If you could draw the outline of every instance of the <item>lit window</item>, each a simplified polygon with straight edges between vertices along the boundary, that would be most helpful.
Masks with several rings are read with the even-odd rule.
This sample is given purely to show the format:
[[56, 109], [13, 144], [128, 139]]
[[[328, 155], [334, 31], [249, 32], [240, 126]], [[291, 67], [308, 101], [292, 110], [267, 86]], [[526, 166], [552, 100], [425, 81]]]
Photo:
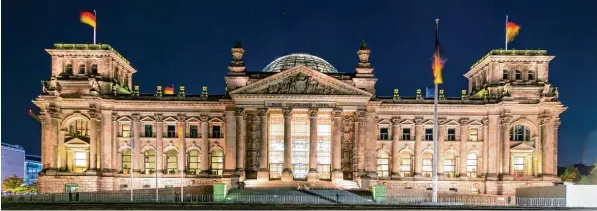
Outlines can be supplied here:
[[528, 71], [528, 80], [534, 80], [535, 78], [534, 72], [532, 71]]
[[386, 152], [382, 151], [378, 153], [377, 162], [377, 176], [380, 177], [389, 177], [389, 154]]
[[522, 75], [521, 71], [517, 70], [515, 72], [515, 79], [518, 80], [522, 80]]
[[410, 177], [411, 175], [412, 167], [412, 161], [411, 156], [412, 155], [403, 153], [403, 154], [400, 155], [400, 176], [405, 177]]
[[524, 157], [520, 156], [516, 156], [512, 158], [512, 160], [514, 172], [513, 172], [515, 176], [524, 176]]
[[122, 170], [124, 174], [128, 174], [130, 172], [131, 164], [131, 150], [129, 149], [125, 149], [122, 153]]
[[455, 133], [456, 129], [454, 128], [448, 128], [448, 137], [447, 135], [448, 141], [455, 141], [456, 139], [456, 131]]
[[166, 154], [166, 163], [167, 165], [166, 170], [168, 170], [164, 173], [169, 174], [175, 174], [178, 167], [178, 154], [176, 150], [169, 150]]
[[432, 162], [433, 156], [431, 153], [427, 152], [428, 153], [424, 153], [422, 159], [422, 173], [424, 177], [431, 177], [432, 175], [433, 164]]
[[284, 129], [283, 116], [279, 114], [271, 114], [269, 118], [269, 153], [269, 162], [270, 178], [275, 179], [280, 178], [283, 170], [284, 146], [283, 140], [284, 138]]
[[531, 133], [530, 135], [530, 130], [529, 128], [522, 125], [516, 125], [510, 129], [510, 140], [513, 141], [530, 141]]
[[86, 169], [87, 171], [87, 153], [85, 152], [76, 152], [74, 153], [75, 161], [75, 172], [84, 172]]
[[411, 140], [410, 132], [410, 128], [403, 128], [402, 140]]
[[144, 165], [145, 173], [148, 174], [155, 172], [156, 166], [156, 162], [155, 151], [153, 150], [148, 150], [144, 152]]
[[214, 175], [220, 176], [223, 174], [224, 160], [224, 153], [220, 150], [214, 150], [211, 154], [211, 174]]
[[473, 153], [470, 153], [467, 157], [467, 173], [468, 177], [473, 178], [477, 178], [477, 155]]
[[168, 125], [167, 128], [167, 137], [170, 138], [175, 138], [176, 132], [175, 133], [176, 129], [176, 126], [174, 125]]
[[425, 140], [428, 141], [432, 141], [433, 139], [433, 129], [431, 128], [425, 128]]
[[444, 175], [447, 177], [453, 177], [455, 176], [455, 172], [456, 162], [455, 157], [453, 154], [449, 154], [445, 156], [444, 161]]
[[379, 140], [388, 140], [389, 138], [389, 129], [387, 127], [383, 127], [383, 126], [379, 128]]
[[191, 150], [188, 154], [188, 173], [191, 174], [196, 174], [200, 173], [200, 155], [198, 150]]
[[190, 138], [197, 138], [199, 137], [198, 132], [198, 126], [196, 125], [190, 125]]
[[319, 175], [319, 179], [328, 180], [326, 179], [331, 179], [331, 122], [331, 118], [329, 114], [319, 114], [317, 118], [317, 170]]
[[153, 137], [153, 133], [152, 135], [153, 130], [152, 125], [145, 125], [144, 128], [144, 137]]
[[129, 124], [122, 124], [121, 127], [121, 137], [131, 137], [130, 128], [131, 130], [131, 125]]
[[69, 132], [70, 136], [77, 137], [84, 137], [88, 136], [89, 127], [88, 122], [89, 121], [78, 119], [71, 123], [69, 127]]
[[474, 128], [473, 129], [469, 129], [469, 141], [475, 142], [478, 141], [478, 129]]

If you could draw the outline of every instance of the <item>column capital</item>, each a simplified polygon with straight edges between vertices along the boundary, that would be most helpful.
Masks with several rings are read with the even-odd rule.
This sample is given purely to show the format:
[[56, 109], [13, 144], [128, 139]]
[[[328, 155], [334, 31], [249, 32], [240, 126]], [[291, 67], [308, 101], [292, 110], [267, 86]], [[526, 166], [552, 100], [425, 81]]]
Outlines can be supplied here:
[[308, 110], [309, 116], [311, 118], [317, 118], [317, 115], [319, 111], [320, 110], [316, 108], [312, 108]]
[[266, 116], [267, 116], [268, 109], [266, 108], [258, 108], [258, 116], [263, 116], [261, 117]]
[[424, 120], [422, 116], [416, 116], [414, 119], [415, 125], [422, 125]]
[[286, 117], [290, 117], [291, 113], [292, 113], [292, 109], [290, 108], [282, 108], [282, 112], [285, 118]]
[[401, 118], [399, 117], [393, 117], [391, 120], [393, 126], [395, 127], [400, 126]]
[[504, 115], [500, 116], [500, 124], [503, 126], [507, 126], [509, 125], [511, 120], [512, 120], [512, 116], [508, 115]]
[[342, 115], [343, 110], [340, 108], [334, 108], [332, 112], [334, 117], [341, 117]]
[[47, 122], [48, 118], [47, 117], [47, 112], [41, 111], [37, 116], [39, 119], [41, 123], [43, 123]]
[[438, 125], [445, 125], [447, 122], [447, 118], [445, 117], [438, 117]]
[[482, 119], [482, 122], [483, 126], [488, 126], [489, 122], [489, 119], [486, 117]]
[[558, 118], [554, 119], [553, 125], [554, 123], [554, 129], [559, 129], [561, 122], [562, 121]]
[[54, 119], [61, 119], [62, 115], [62, 112], [58, 109], [52, 109], [47, 112], [49, 113], [51, 118]]
[[161, 113], [155, 113], [154, 116], [155, 121], [158, 122], [162, 122], [163, 120], [163, 114]]
[[101, 113], [94, 109], [90, 109], [88, 112], [90, 119], [95, 120], [100, 120]]
[[185, 122], [186, 118], [186, 114], [182, 113], [178, 113], [177, 116], [178, 121], [181, 122]]
[[209, 118], [209, 116], [205, 114], [203, 114], [199, 116], [199, 120], [203, 123], [204, 122], [208, 122]]
[[540, 126], [544, 126], [548, 124], [551, 121], [552, 117], [547, 115], [542, 115], [538, 117], [539, 123], [540, 121]]
[[140, 120], [140, 114], [138, 113], [133, 113], [131, 116], [132, 120], [135, 122], [139, 122]]
[[469, 118], [463, 117], [465, 118], [460, 118], [459, 121], [459, 123], [461, 126], [468, 125], [469, 121]]
[[366, 113], [366, 109], [358, 109], [355, 113], [356, 117], [359, 118], [364, 118]]
[[235, 116], [244, 116], [245, 112], [244, 113], [244, 108], [236, 108], [235, 111]]
[[113, 112], [111, 116], [112, 117], [112, 121], [117, 121], [119, 117], [118, 113], [117, 112]]

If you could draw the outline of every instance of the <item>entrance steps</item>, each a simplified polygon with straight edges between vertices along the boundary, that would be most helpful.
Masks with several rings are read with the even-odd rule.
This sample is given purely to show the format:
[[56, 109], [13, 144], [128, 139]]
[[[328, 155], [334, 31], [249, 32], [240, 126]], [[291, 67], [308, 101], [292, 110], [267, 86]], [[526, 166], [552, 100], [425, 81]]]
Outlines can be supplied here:
[[336, 182], [337, 187], [338, 185], [341, 189], [348, 190], [359, 190], [360, 188], [357, 182], [348, 180], [343, 180]]
[[244, 189], [252, 190], [261, 189], [289, 189], [298, 190], [299, 188], [308, 187], [308, 189], [339, 189], [337, 185], [329, 181], [319, 181], [315, 182], [299, 181], [260, 181], [253, 179], [243, 181], [245, 185]]

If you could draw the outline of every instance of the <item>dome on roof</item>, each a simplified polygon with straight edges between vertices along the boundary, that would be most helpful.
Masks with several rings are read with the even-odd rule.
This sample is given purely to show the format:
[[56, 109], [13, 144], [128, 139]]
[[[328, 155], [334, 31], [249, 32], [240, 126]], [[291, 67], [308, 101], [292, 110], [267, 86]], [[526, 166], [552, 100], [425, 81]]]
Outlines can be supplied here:
[[309, 54], [299, 53], [295, 53], [278, 58], [265, 67], [262, 71], [265, 72], [278, 72], [292, 68], [296, 66], [301, 65], [308, 67], [312, 69], [317, 70], [323, 73], [338, 73], [337, 69], [335, 68], [329, 63], [321, 58]]

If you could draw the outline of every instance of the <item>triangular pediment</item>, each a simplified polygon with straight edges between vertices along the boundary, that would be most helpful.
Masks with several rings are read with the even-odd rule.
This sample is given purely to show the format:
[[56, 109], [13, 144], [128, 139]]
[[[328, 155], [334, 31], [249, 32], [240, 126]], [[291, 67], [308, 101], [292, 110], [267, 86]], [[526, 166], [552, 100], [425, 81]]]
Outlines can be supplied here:
[[251, 94], [272, 94], [295, 95], [353, 95], [371, 97], [370, 93], [352, 86], [318, 71], [304, 66], [298, 66], [278, 73], [246, 86], [233, 91], [229, 94], [233, 97], [236, 95]]
[[448, 120], [448, 123], [447, 121], [446, 125], [451, 126], [460, 126], [460, 125], [456, 120], [452, 119], [453, 120]]
[[477, 120], [473, 120], [467, 124], [469, 124], [469, 126], [480, 126], [484, 125], [479, 121]]
[[517, 151], [521, 152], [528, 151], [533, 151], [534, 149], [535, 148], [528, 143], [523, 142], [511, 148], [512, 151]]

